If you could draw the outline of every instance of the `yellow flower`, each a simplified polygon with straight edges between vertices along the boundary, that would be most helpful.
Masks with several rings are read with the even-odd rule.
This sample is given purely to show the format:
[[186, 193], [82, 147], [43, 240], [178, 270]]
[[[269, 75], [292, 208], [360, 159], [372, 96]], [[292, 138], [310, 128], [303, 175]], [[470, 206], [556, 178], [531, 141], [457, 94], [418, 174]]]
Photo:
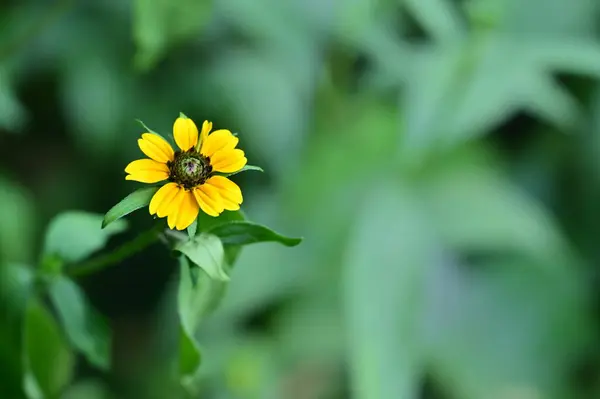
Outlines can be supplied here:
[[183, 116], [176, 119], [173, 128], [173, 135], [179, 150], [175, 151], [167, 141], [157, 134], [144, 133], [138, 141], [139, 148], [150, 159], [142, 159], [131, 162], [125, 169], [126, 179], [147, 183], [155, 183], [167, 181], [154, 195], [149, 205], [150, 214], [162, 218], [166, 216], [170, 229], [184, 230], [194, 222], [200, 209], [210, 216], [217, 216], [225, 210], [238, 210], [243, 199], [239, 186], [221, 174], [238, 172], [246, 165], [247, 160], [243, 151], [235, 148], [239, 140], [227, 129], [216, 130], [211, 133], [212, 122], [204, 121], [200, 135], [194, 121]]

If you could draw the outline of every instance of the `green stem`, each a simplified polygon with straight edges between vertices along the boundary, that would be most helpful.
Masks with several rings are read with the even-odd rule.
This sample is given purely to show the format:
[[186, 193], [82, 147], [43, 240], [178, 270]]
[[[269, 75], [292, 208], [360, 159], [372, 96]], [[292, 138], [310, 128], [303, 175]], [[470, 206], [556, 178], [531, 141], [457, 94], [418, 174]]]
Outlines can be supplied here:
[[123, 260], [141, 251], [159, 240], [163, 226], [158, 226], [141, 234], [132, 240], [123, 244], [112, 252], [89, 260], [74, 267], [66, 273], [72, 277], [79, 277], [94, 273], [106, 268], [117, 264]]

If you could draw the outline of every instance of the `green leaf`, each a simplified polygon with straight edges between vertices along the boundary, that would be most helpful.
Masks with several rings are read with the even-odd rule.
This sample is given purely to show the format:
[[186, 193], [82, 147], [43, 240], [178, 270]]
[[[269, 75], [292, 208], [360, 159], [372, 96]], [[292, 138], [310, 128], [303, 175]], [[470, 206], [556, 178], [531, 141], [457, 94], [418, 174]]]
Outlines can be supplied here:
[[[201, 212], [200, 212], [197, 220], [198, 222], [199, 231], [206, 232], [215, 226], [233, 221], [244, 221], [246, 218], [242, 210], [236, 211], [226, 211], [222, 213], [217, 217], [213, 217]], [[240, 245], [224, 244], [225, 252], [225, 256], [227, 264], [233, 266], [238, 257], [241, 252], [242, 246]]]
[[65, 342], [55, 321], [47, 310], [36, 300], [32, 299], [27, 306], [24, 337], [25, 337], [24, 348], [25, 371], [23, 387], [29, 398], [37, 399], [58, 397], [60, 392], [66, 387], [72, 378], [74, 362], [74, 356]]
[[286, 237], [272, 230], [265, 226], [245, 221], [236, 221], [217, 225], [210, 229], [208, 233], [218, 236], [224, 244], [245, 245], [261, 242], [277, 242], [290, 247], [296, 246], [301, 243], [302, 238], [296, 238]]
[[142, 120], [138, 119], [135, 120], [148, 132], [154, 134], [163, 138], [164, 140], [164, 138], [162, 135], [155, 131], [149, 128]]
[[3, 110], [0, 114], [0, 126], [1, 130], [12, 133], [20, 133], [27, 118], [26, 112], [18, 97], [14, 86], [10, 80], [9, 73], [4, 68], [0, 66], [0, 108]]
[[32, 290], [35, 276], [31, 267], [18, 264], [4, 264], [0, 261], [0, 374], [0, 391], [4, 397], [11, 397], [18, 398], [22, 397], [22, 384], [23, 356], [22, 351], [24, 335], [23, 331], [27, 302]]
[[461, 18], [456, 6], [452, 3], [444, 0], [403, 0], [404, 4], [414, 16], [415, 19], [425, 28], [427, 32], [437, 40], [441, 42], [456, 41], [462, 38], [464, 28], [461, 24]]
[[180, 112], [179, 117], [185, 119], [190, 119], [182, 112]]
[[218, 225], [223, 224], [234, 221], [242, 221], [246, 220], [244, 213], [240, 210], [236, 211], [225, 211], [217, 217], [213, 217], [208, 215], [203, 212], [200, 212], [197, 220], [198, 222], [198, 232], [207, 232], [214, 227]]
[[117, 220], [143, 207], [148, 206], [154, 194], [158, 191], [159, 187], [149, 187], [145, 188], [139, 189], [130, 194], [109, 210], [104, 217], [102, 224], [102, 228], [106, 227]]
[[197, 218], [187, 229], [188, 235], [191, 240], [196, 235], [198, 228], [198, 223]]
[[191, 335], [186, 332], [184, 328], [180, 325], [179, 352], [179, 375], [181, 379], [191, 378], [199, 369], [201, 362], [201, 353], [198, 345]]
[[210, 17], [213, 2], [208, 0], [181, 0], [174, 2], [170, 0], [136, 0], [134, 7], [133, 34], [137, 49], [135, 61], [137, 67], [144, 69], [150, 68], [156, 64], [170, 47], [197, 36]]
[[195, 374], [198, 370], [201, 363], [201, 352], [199, 346], [193, 337], [193, 333], [188, 333], [184, 327], [180, 324], [179, 328], [180, 332], [179, 345], [179, 373], [180, 377], [189, 377]]
[[84, 294], [76, 283], [65, 277], [58, 277], [52, 281], [49, 287], [50, 298], [57, 312], [67, 336], [73, 345], [84, 354], [90, 363], [104, 370], [108, 370], [110, 363], [110, 347], [111, 339], [109, 327], [104, 319], [92, 308]]
[[498, 168], [494, 163], [466, 160], [468, 156], [461, 152], [454, 155], [458, 159], [454, 164], [448, 159], [443, 162], [433, 176], [422, 180], [422, 202], [439, 234], [448, 246], [457, 251], [480, 253], [508, 253], [519, 254], [539, 260], [541, 264], [554, 265], [559, 258], [569, 257], [572, 250], [549, 212], [542, 206], [523, 192], [507, 178], [498, 172]]
[[344, 267], [343, 288], [347, 319], [346, 329], [352, 332], [349, 343], [351, 379], [356, 399], [387, 398], [417, 399], [419, 393], [425, 358], [420, 340], [421, 334], [420, 325], [425, 305], [424, 290], [424, 280], [437, 258], [438, 250], [434, 234], [428, 230], [426, 215], [420, 208], [419, 200], [410, 194], [410, 190], [393, 188], [390, 182], [378, 188], [365, 191], [371, 195], [364, 199], [364, 205], [347, 247]]
[[206, 273], [194, 267], [190, 269], [190, 264], [186, 256], [180, 256], [180, 269], [178, 293], [178, 311], [180, 323], [179, 354], [179, 374], [183, 385], [189, 390], [193, 384], [193, 378], [197, 373], [201, 360], [201, 354], [194, 336], [202, 320], [215, 308], [222, 298], [228, 283], [210, 278]]
[[229, 277], [225, 271], [226, 264], [225, 259], [225, 254], [222, 242], [217, 236], [210, 234], [203, 233], [188, 241], [177, 244], [174, 249], [184, 254], [195, 264], [204, 270], [211, 278], [222, 281], [228, 281]]
[[180, 259], [180, 278], [178, 296], [178, 309], [181, 322], [185, 330], [193, 335], [203, 318], [214, 309], [222, 297], [228, 282], [210, 278], [207, 274], [200, 270], [195, 279], [191, 274], [198, 269], [190, 268], [188, 259], [183, 255]]
[[224, 174], [222, 175], [226, 177], [232, 176], [245, 171], [255, 171], [264, 172], [264, 170], [260, 167], [252, 165], [245, 165], [243, 168], [238, 171], [232, 173]]
[[67, 262], [77, 262], [83, 260], [94, 252], [103, 248], [110, 236], [117, 234], [125, 230], [127, 225], [124, 220], [114, 223], [108, 228], [102, 229], [102, 223], [103, 217], [100, 215], [77, 211], [70, 211], [61, 214], [54, 218], [51, 222], [46, 233], [45, 239], [44, 252], [45, 256], [57, 256]]
[[35, 235], [34, 228], [36, 224], [36, 207], [32, 195], [23, 187], [10, 180], [0, 177], [0, 215], [0, 261], [25, 261], [30, 260], [31, 255], [34, 251], [34, 239]]

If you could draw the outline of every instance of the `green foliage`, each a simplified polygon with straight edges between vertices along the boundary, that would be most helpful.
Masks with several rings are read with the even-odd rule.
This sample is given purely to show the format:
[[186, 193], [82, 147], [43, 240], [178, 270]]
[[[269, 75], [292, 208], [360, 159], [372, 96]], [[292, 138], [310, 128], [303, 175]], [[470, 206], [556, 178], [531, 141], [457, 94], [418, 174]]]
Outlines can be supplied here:
[[144, 0], [136, 0], [134, 16], [134, 36], [138, 50], [136, 57], [136, 62], [139, 67], [146, 69], [152, 67], [164, 54], [169, 47], [189, 38], [198, 33], [208, 20], [212, 7], [212, 0], [180, 0], [176, 1], [162, 0], [158, 1]]
[[286, 237], [268, 228], [268, 227], [245, 221], [233, 221], [228, 223], [217, 225], [209, 229], [207, 232], [220, 238], [224, 245], [246, 245], [254, 243], [267, 242], [275, 242], [292, 247], [301, 243], [302, 239]]
[[24, 352], [25, 371], [23, 383], [25, 391], [30, 399], [53, 397], [57, 397], [70, 381], [73, 374], [73, 355], [68, 345], [65, 341], [56, 323], [52, 317], [39, 301], [32, 299], [27, 306], [24, 327]]
[[36, 220], [36, 214], [33, 201], [30, 194], [22, 187], [11, 181], [0, 176], [0, 213], [0, 218], [2, 222], [0, 225], [0, 261], [26, 261], [32, 259], [28, 253], [31, 249], [33, 238], [33, 226]]
[[187, 256], [194, 264], [198, 266], [209, 276], [214, 279], [222, 281], [228, 281], [229, 277], [226, 272], [225, 254], [222, 241], [216, 236], [203, 233], [187, 241], [182, 242], [174, 247], [175, 250], [180, 252]]
[[102, 316], [98, 314], [90, 305], [81, 289], [72, 281], [65, 277], [57, 277], [49, 284], [49, 295], [64, 329], [66, 335], [74, 347], [83, 353], [91, 364], [101, 369], [107, 370], [110, 366], [111, 338], [109, 328]]
[[350, 355], [353, 389], [356, 398], [377, 398], [400, 397], [409, 399], [419, 397], [419, 382], [425, 372], [426, 356], [420, 341], [422, 334], [419, 330], [419, 318], [424, 308], [423, 295], [426, 278], [430, 268], [441, 254], [416, 200], [407, 189], [393, 189], [384, 180], [379, 187], [372, 187], [360, 214], [355, 234], [350, 239], [346, 261], [346, 271], [343, 283], [348, 326], [351, 331], [349, 335]]
[[105, 228], [112, 223], [138, 209], [148, 206], [154, 194], [158, 191], [159, 187], [148, 187], [146, 188], [141, 188], [133, 192], [126, 197], [110, 209], [105, 215], [102, 222], [102, 228]]
[[48, 228], [46, 235], [44, 247], [44, 252], [45, 256], [58, 256], [65, 262], [74, 263], [84, 259], [93, 253], [103, 248], [111, 236], [119, 233], [125, 230], [127, 225], [124, 221], [114, 223], [109, 227], [102, 229], [103, 217], [99, 215], [76, 211], [62, 213], [54, 219], [53, 219]]
[[[194, 1], [190, 0], [80, 3], [67, 0], [50, 5], [24, 2], [0, 9], [0, 351], [0, 393], [8, 398], [33, 397], [178, 397], [235, 398], [595, 399], [600, 397], [598, 341], [598, 295], [600, 172], [600, 43], [597, 26], [600, 3], [590, 0], [362, 0], [333, 2], [258, 0]], [[216, 128], [237, 131], [248, 161], [265, 167], [270, 173], [235, 176], [244, 196], [243, 211], [226, 212], [216, 218], [201, 214], [187, 232], [167, 231], [163, 218], [153, 222], [145, 209], [157, 188], [136, 190], [102, 216], [68, 213], [53, 220], [45, 238], [43, 222], [65, 209], [105, 209], [133, 190], [123, 178], [123, 167], [141, 155], [135, 141], [142, 132], [131, 119], [140, 116], [143, 130], [170, 138], [174, 116], [180, 108], [196, 121], [211, 120]], [[156, 226], [136, 240], [105, 254], [102, 249], [134, 211]], [[85, 366], [72, 380], [74, 352], [95, 369], [93, 381], [88, 380]], [[101, 304], [115, 330], [108, 334], [90, 303]], [[110, 264], [119, 270], [73, 281]], [[298, 239], [281, 236], [276, 230], [307, 238], [297, 248]], [[47, 353], [63, 360], [48, 368]], [[172, 257], [157, 255], [164, 243]], [[279, 245], [248, 245], [255, 242], [273, 242]]]
[[238, 171], [233, 173], [225, 174], [226, 177], [232, 176], [245, 171], [255, 171], [264, 172], [264, 171], [261, 167], [250, 165], [245, 165], [243, 168]]

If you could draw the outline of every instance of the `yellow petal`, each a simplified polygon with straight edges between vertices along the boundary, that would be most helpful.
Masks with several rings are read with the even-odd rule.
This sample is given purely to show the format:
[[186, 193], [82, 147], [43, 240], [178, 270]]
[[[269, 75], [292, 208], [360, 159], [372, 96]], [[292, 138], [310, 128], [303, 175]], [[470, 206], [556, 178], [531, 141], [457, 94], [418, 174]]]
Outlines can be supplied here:
[[197, 144], [198, 140], [198, 130], [195, 124], [191, 119], [187, 118], [178, 117], [175, 122], [173, 128], [173, 132], [176, 143], [182, 151], [186, 151], [193, 147]]
[[210, 131], [212, 130], [212, 126], [213, 126], [212, 122], [205, 120], [203, 123], [201, 132], [200, 137], [200, 142], [203, 144], [208, 136]]
[[183, 188], [177, 185], [165, 196], [165, 197], [158, 206], [156, 213], [158, 217], [162, 218], [168, 216], [171, 211], [172, 204], [177, 195]]
[[194, 189], [193, 193], [201, 209], [207, 214], [211, 216], [218, 216], [224, 209], [221, 203], [222, 201], [218, 194], [216, 190], [207, 189], [207, 185], [203, 185]]
[[174, 159], [174, 152], [171, 146], [166, 140], [159, 136], [155, 134], [147, 133], [143, 133], [141, 139], [138, 139], [138, 144], [143, 153], [150, 158], [154, 160], [162, 163], [166, 163]]
[[125, 180], [132, 180], [147, 183], [155, 183], [167, 179], [169, 175], [169, 170], [166, 164], [155, 161], [151, 159], [143, 159], [134, 161], [127, 165], [124, 172], [128, 173]]
[[194, 196], [192, 192], [185, 190], [185, 194], [180, 206], [178, 218], [175, 226], [177, 230], [183, 230], [190, 226], [197, 217], [199, 212], [199, 205]]
[[237, 171], [241, 169], [246, 165], [247, 161], [242, 150], [238, 149], [234, 149], [232, 150], [221, 150], [214, 153], [210, 158], [210, 163], [214, 171], [218, 172], [227, 173], [232, 173]]
[[240, 140], [232, 134], [229, 130], [217, 130], [210, 134], [202, 144], [201, 153], [206, 156], [211, 157], [216, 151], [223, 150], [233, 150]]
[[[168, 205], [172, 199], [178, 191], [177, 184], [172, 182], [166, 184], [159, 189], [154, 195], [151, 200], [149, 206], [149, 211], [152, 216], [157, 213], [162, 204]], [[164, 214], [158, 216], [160, 217], [164, 217]]]
[[171, 202], [169, 206], [168, 213], [168, 225], [170, 229], [175, 229], [178, 218], [181, 211], [181, 205], [185, 197], [186, 191], [185, 189], [180, 187], [177, 193]]
[[240, 209], [240, 205], [243, 201], [243, 198], [241, 190], [237, 184], [225, 177], [221, 176], [213, 176], [206, 181], [205, 185], [209, 185], [217, 190], [222, 201], [221, 202], [225, 209], [232, 211]]

